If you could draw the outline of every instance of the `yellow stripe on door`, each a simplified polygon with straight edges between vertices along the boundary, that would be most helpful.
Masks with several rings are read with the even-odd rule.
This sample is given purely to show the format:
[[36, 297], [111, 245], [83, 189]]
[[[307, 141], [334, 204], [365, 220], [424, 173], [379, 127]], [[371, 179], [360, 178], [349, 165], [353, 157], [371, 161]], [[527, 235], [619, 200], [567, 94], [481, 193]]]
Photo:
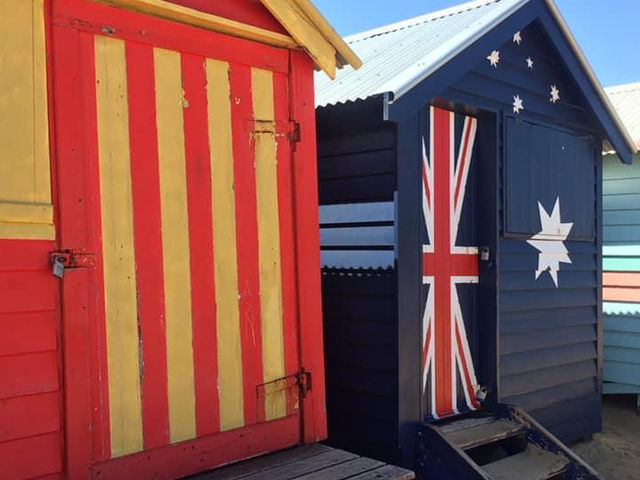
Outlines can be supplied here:
[[162, 241], [163, 245], [168, 387], [170, 438], [172, 443], [196, 438], [195, 406], [194, 367], [192, 329], [191, 290], [186, 168], [184, 144], [183, 96], [180, 53], [155, 48], [154, 52], [158, 143], [161, 199]]
[[[273, 72], [254, 68], [252, 72], [252, 82], [254, 117], [256, 123], [254, 131], [257, 205], [260, 273], [260, 294], [263, 344], [263, 371], [265, 384], [285, 377], [282, 293], [282, 281], [281, 270], [277, 166], [277, 147], [275, 135]], [[286, 416], [286, 392], [282, 390], [267, 395], [265, 399], [265, 419], [270, 420]]]
[[143, 450], [141, 410], [139, 348], [135, 266], [133, 213], [129, 142], [129, 127], [125, 46], [123, 41], [101, 36], [95, 36], [95, 62], [97, 86], [97, 105], [101, 202], [105, 308], [106, 322], [111, 440], [111, 453], [114, 458]]
[[214, 248], [214, 269], [216, 289], [217, 319], [218, 371], [220, 415], [221, 430], [225, 431], [244, 426], [242, 349], [241, 344], [239, 318], [239, 302], [237, 263], [235, 194], [234, 187], [234, 162], [232, 142], [229, 67], [228, 63], [212, 60], [206, 60], [209, 136], [211, 147], [212, 197]]

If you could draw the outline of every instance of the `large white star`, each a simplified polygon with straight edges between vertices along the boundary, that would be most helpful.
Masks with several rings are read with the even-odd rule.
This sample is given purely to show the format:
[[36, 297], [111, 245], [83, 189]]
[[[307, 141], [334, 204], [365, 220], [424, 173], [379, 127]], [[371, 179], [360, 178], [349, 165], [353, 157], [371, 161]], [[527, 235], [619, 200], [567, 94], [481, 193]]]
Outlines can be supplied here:
[[560, 269], [560, 263], [572, 263], [567, 249], [564, 243], [573, 228], [573, 223], [561, 223], [560, 200], [558, 196], [552, 214], [548, 214], [540, 202], [538, 203], [542, 230], [537, 234], [532, 237], [527, 242], [539, 251], [539, 255], [538, 268], [535, 273], [536, 281], [543, 273], [548, 271], [552, 278], [557, 288], [558, 286], [558, 272]]
[[549, 101], [555, 104], [560, 98], [559, 91], [556, 85], [552, 85], [550, 94], [551, 96]]

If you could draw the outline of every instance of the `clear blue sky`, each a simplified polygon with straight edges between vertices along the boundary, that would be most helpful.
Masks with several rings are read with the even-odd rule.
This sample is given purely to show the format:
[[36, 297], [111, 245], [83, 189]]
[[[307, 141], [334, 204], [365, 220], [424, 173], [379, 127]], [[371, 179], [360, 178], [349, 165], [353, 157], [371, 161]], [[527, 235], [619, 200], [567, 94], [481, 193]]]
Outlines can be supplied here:
[[[640, 81], [640, 0], [555, 0], [558, 6], [581, 47], [603, 85], [607, 86]], [[342, 35], [347, 35], [444, 8], [464, 2], [460, 0], [315, 0], [314, 2]]]

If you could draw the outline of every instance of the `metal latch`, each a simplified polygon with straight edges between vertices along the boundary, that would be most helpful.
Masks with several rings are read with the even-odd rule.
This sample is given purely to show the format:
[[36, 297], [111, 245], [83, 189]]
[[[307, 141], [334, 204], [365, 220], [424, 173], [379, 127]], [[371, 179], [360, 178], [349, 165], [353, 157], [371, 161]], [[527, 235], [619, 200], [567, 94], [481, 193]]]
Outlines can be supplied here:
[[285, 141], [292, 144], [292, 149], [295, 151], [297, 144], [301, 142], [301, 130], [300, 123], [296, 121], [266, 120], [253, 119], [245, 122], [245, 127], [250, 133], [253, 142], [262, 135], [271, 135], [275, 137], [276, 141]]
[[54, 251], [50, 253], [50, 260], [52, 267], [52, 274], [59, 278], [63, 278], [65, 269], [72, 268], [86, 268], [95, 267], [95, 257], [93, 254], [72, 252], [71, 250]]

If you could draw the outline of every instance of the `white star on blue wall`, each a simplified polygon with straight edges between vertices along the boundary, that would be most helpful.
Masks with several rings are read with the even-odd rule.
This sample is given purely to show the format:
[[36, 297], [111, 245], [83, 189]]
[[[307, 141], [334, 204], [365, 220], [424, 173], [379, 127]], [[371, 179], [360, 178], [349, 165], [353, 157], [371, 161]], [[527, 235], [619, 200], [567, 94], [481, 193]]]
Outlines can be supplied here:
[[539, 233], [530, 238], [527, 242], [539, 251], [538, 268], [535, 273], [536, 281], [545, 271], [549, 273], [556, 287], [558, 287], [558, 274], [561, 263], [572, 263], [568, 250], [564, 243], [569, 235], [573, 227], [573, 223], [561, 223], [560, 199], [558, 197], [551, 215], [550, 216], [540, 202], [538, 204], [542, 229]]

